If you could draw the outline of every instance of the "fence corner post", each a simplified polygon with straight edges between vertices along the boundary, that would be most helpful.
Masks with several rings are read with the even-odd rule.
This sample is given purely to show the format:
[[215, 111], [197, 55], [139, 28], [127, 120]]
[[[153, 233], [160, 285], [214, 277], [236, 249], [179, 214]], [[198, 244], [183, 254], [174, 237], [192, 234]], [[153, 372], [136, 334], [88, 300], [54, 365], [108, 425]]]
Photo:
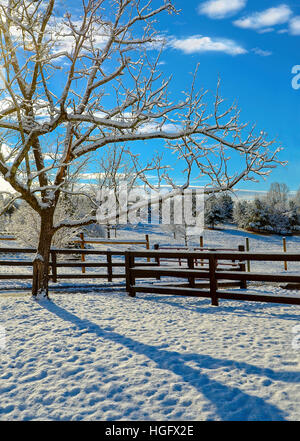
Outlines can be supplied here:
[[135, 283], [135, 279], [132, 275], [132, 274], [131, 270], [134, 265], [134, 257], [133, 257], [131, 252], [129, 251], [125, 251], [125, 264], [126, 284], [126, 290], [129, 296], [131, 297], [135, 297], [136, 295], [132, 287]]
[[210, 286], [211, 302], [212, 306], [219, 306], [217, 294], [217, 289], [216, 270], [217, 265], [216, 262], [215, 256], [213, 254], [209, 256], [209, 274]]
[[[194, 258], [192, 257], [188, 257], [187, 261], [188, 265], [188, 268], [192, 270], [194, 269]], [[189, 283], [190, 287], [194, 288], [195, 286], [195, 277], [193, 276], [191, 276], [187, 279], [189, 279]]]
[[113, 275], [112, 272], [112, 256], [110, 251], [108, 248], [107, 253], [107, 272], [108, 282], [112, 282]]

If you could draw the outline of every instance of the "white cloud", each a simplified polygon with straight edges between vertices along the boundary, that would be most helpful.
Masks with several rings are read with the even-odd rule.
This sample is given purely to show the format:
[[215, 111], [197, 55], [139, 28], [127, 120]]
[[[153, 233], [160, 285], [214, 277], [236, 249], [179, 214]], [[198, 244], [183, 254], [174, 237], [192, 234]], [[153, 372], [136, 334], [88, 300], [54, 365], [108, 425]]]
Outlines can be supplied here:
[[246, 49], [236, 43], [235, 41], [227, 39], [215, 39], [208, 37], [196, 35], [182, 39], [175, 39], [171, 42], [171, 46], [176, 49], [180, 50], [187, 54], [199, 53], [208, 52], [221, 52], [232, 55], [239, 55], [247, 53]]
[[273, 55], [272, 54], [272, 52], [267, 50], [265, 50], [258, 48], [253, 48], [252, 51], [253, 52], [257, 55], [265, 57]]
[[276, 32], [279, 34], [283, 34], [288, 33], [288, 29], [281, 29]]
[[258, 33], [263, 34], [273, 32], [275, 29], [271, 27], [267, 28], [264, 28], [257, 30]]
[[[54, 43], [53, 50], [54, 53], [58, 53], [64, 51], [70, 53], [74, 50], [76, 43], [75, 38], [71, 31], [69, 26], [64, 22], [62, 18], [58, 18], [52, 22], [48, 30], [49, 35]], [[109, 31], [110, 30], [103, 25], [99, 25], [94, 22], [91, 26], [90, 30], [93, 35], [93, 42], [94, 48], [99, 49], [103, 48], [108, 39]], [[75, 29], [79, 30], [82, 24], [81, 19], [72, 21], [72, 25]]]
[[148, 133], [154, 132], [161, 131], [169, 133], [176, 132], [182, 128], [183, 127], [178, 126], [178, 125], [170, 123], [165, 123], [162, 127], [158, 124], [154, 123], [147, 123], [139, 127], [138, 132], [143, 134]]
[[237, 12], [245, 7], [247, 0], [208, 0], [198, 6], [198, 10], [199, 14], [204, 14], [211, 18], [217, 19], [221, 19], [233, 15]]
[[292, 11], [289, 6], [285, 4], [282, 4], [277, 7], [270, 8], [260, 12], [257, 12], [253, 14], [234, 21], [234, 24], [240, 28], [251, 29], [259, 31], [270, 28], [277, 25], [285, 23], [289, 21], [292, 15]]
[[300, 16], [296, 16], [290, 20], [289, 28], [290, 34], [295, 35], [300, 35]]

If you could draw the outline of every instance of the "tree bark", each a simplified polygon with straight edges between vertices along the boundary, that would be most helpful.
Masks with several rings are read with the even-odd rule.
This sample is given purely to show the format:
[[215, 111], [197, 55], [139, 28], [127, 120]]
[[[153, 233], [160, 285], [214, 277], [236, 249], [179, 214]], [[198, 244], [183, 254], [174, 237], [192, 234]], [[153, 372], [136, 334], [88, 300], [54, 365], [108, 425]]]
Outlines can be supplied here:
[[49, 265], [50, 251], [52, 240], [54, 234], [53, 225], [53, 213], [47, 213], [42, 213], [41, 220], [41, 227], [40, 232], [39, 241], [36, 254], [33, 261], [33, 272], [32, 291], [32, 295], [35, 297], [39, 296], [48, 298], [49, 269]]

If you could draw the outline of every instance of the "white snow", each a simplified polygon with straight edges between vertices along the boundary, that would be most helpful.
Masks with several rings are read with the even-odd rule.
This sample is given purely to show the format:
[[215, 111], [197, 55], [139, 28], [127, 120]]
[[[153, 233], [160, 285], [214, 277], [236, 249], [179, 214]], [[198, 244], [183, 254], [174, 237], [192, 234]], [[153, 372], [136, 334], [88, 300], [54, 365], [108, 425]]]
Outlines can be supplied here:
[[[128, 298], [121, 280], [116, 280], [116, 288], [104, 281], [74, 282], [59, 283], [56, 292], [50, 291], [51, 300], [33, 301], [25, 288], [29, 285], [25, 282], [12, 282], [10, 291], [0, 291], [0, 328], [5, 331], [5, 343], [0, 348], [0, 420], [236, 420], [300, 420], [300, 353], [299, 330], [300, 308], [296, 306], [220, 300], [220, 307], [212, 307], [209, 300], [147, 294], [138, 294], [136, 298]], [[238, 246], [248, 234], [228, 229], [225, 233], [220, 231], [204, 231], [205, 245]], [[277, 236], [250, 236], [252, 250], [280, 250], [281, 238]], [[255, 284], [250, 291], [283, 295], [296, 294], [276, 286]], [[157, 228], [150, 232], [150, 242], [170, 243], [171, 239]], [[295, 251], [300, 249], [300, 237], [288, 238], [288, 246]], [[141, 231], [137, 229], [130, 237], [142, 239]], [[1, 281], [0, 288], [9, 285], [7, 281]], [[128, 237], [128, 230], [119, 234]]]

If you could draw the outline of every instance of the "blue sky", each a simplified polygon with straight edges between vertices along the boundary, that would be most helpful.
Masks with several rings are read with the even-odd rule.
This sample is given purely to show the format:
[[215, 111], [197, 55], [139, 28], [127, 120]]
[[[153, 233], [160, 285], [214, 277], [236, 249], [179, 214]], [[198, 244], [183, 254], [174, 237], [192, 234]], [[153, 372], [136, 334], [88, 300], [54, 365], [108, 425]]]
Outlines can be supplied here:
[[178, 0], [173, 3], [181, 12], [177, 16], [161, 15], [156, 27], [168, 37], [170, 43], [162, 55], [162, 63], [161, 68], [166, 75], [173, 74], [172, 92], [182, 91], [191, 81], [190, 72], [194, 71], [196, 65], [200, 62], [198, 85], [214, 93], [219, 75], [221, 79], [221, 94], [230, 103], [236, 99], [242, 111], [241, 116], [242, 121], [257, 123], [257, 127], [268, 132], [271, 138], [277, 138], [284, 148], [280, 155], [281, 159], [289, 161], [288, 165], [274, 170], [266, 182], [255, 183], [247, 182], [239, 184], [239, 188], [249, 188], [255, 190], [263, 190], [269, 187], [271, 181], [287, 182], [291, 190], [296, 190], [300, 185], [299, 171], [300, 167], [300, 90], [292, 89], [292, 67], [300, 64], [299, 44], [300, 40], [300, 2], [292, 0], [283, 2], [272, 0], [214, 0], [210, 1], [188, 0]]
[[[196, 86], [209, 91], [208, 99], [215, 94], [218, 78], [221, 79], [221, 96], [227, 100], [229, 106], [236, 100], [241, 112], [241, 122], [257, 123], [257, 129], [266, 131], [271, 139], [275, 138], [284, 149], [280, 154], [280, 159], [288, 161], [288, 165], [284, 167], [280, 166], [271, 173], [267, 180], [254, 183], [248, 181], [239, 183], [238, 188], [259, 191], [267, 190], [272, 181], [284, 182], [294, 191], [300, 187], [299, 169], [300, 165], [300, 74], [297, 88], [292, 88], [292, 80], [300, 69], [299, 43], [300, 39], [300, 0], [187, 0], [174, 0], [174, 4], [181, 12], [177, 15], [160, 14], [156, 27], [160, 35], [165, 36], [167, 44], [161, 56], [160, 68], [165, 77], [173, 76], [170, 88], [171, 98], [175, 101], [182, 98], [181, 92], [188, 89], [192, 79], [191, 74], [199, 63], [198, 76]], [[138, 143], [134, 145], [134, 152], [141, 154], [142, 160], [151, 157], [154, 150], [165, 151], [165, 163], [173, 165], [174, 158], [164, 147], [164, 141], [157, 140], [146, 143]], [[66, 8], [70, 8], [75, 18], [80, 14], [78, 7], [82, 1], [58, 0], [56, 12], [59, 17], [65, 12]], [[51, 86], [54, 92], [59, 93], [65, 82], [65, 74], [58, 72]], [[181, 167], [176, 163], [173, 175], [179, 184], [182, 183]], [[232, 159], [233, 169], [238, 171], [240, 159], [235, 154]], [[100, 172], [92, 161], [87, 173]], [[161, 4], [163, 0], [152, 0], [153, 8]]]

